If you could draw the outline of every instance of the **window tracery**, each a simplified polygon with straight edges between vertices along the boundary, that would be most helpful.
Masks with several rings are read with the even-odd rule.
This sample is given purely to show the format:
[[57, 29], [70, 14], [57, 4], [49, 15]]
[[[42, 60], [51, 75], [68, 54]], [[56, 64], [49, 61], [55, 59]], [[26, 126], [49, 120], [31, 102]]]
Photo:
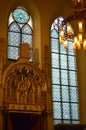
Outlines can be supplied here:
[[30, 51], [31, 55], [30, 53], [31, 58], [30, 56], [30, 61], [32, 61], [32, 38], [33, 30], [32, 19], [30, 15], [28, 14], [27, 10], [22, 7], [18, 7], [12, 12], [11, 13], [9, 17], [8, 30], [8, 59], [17, 60], [20, 56], [20, 45], [23, 41], [23, 43], [28, 43], [30, 46], [31, 51], [30, 49]]

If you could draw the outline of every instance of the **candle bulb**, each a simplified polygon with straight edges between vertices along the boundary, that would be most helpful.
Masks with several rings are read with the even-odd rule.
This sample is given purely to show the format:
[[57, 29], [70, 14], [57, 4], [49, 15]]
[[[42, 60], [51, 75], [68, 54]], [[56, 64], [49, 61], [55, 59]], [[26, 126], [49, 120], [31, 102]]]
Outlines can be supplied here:
[[79, 28], [79, 32], [83, 32], [83, 25], [82, 21], [79, 21], [78, 24]]
[[59, 40], [60, 44], [62, 44], [62, 39], [60, 35]]
[[82, 34], [80, 33], [79, 32], [78, 36], [80, 44], [82, 44]]
[[71, 33], [71, 26], [68, 22], [67, 27], [67, 31], [70, 36]]
[[77, 36], [74, 36], [74, 43], [77, 43], [78, 39], [77, 40]]

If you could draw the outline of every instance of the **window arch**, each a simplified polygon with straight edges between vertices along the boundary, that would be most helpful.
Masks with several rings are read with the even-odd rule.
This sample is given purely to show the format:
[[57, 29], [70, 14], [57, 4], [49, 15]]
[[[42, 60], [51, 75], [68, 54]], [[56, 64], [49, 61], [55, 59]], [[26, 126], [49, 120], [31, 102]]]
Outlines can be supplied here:
[[52, 73], [52, 92], [53, 108], [53, 112], [54, 124], [61, 123], [70, 123], [74, 124], [79, 123], [79, 110], [78, 93], [78, 89], [77, 76], [76, 59], [76, 55], [72, 48], [72, 43], [73, 39], [68, 39], [68, 49], [65, 49], [62, 44], [61, 46], [59, 43], [59, 33], [61, 22], [64, 20], [62, 19], [64, 18], [60, 17], [56, 19], [55, 19], [53, 23], [52, 22], [51, 31], [51, 51]]
[[32, 20], [31, 16], [30, 16], [25, 8], [21, 7], [17, 7], [14, 11], [13, 9], [13, 13], [12, 11], [9, 17], [8, 26], [8, 59], [16, 60], [17, 59], [20, 57], [20, 48], [19, 43], [20, 45], [23, 41], [23, 43], [27, 43], [29, 44], [31, 49], [30, 52], [30, 61], [32, 61], [32, 41], [33, 27]]

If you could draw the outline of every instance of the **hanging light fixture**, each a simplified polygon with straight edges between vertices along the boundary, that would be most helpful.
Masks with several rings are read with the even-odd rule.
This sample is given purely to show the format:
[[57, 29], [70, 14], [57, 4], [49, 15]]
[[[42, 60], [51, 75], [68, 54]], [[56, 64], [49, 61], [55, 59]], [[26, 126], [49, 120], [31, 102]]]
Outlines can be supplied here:
[[66, 18], [63, 19], [65, 20], [63, 20], [59, 35], [59, 39], [61, 44], [63, 43], [64, 44], [64, 48], [67, 48], [68, 46], [68, 39], [70, 39], [68, 38], [73, 39], [73, 48], [74, 50], [79, 49], [81, 49], [83, 47], [84, 50], [86, 50], [86, 7], [84, 1], [85, 0], [72, 0], [73, 2], [73, 14]]

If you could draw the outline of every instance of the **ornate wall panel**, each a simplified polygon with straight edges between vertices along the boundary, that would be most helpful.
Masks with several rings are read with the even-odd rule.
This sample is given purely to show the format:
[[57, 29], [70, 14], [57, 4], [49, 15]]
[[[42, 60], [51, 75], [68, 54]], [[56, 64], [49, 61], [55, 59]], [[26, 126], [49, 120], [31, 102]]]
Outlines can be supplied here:
[[31, 111], [35, 111], [39, 112], [39, 113], [45, 109], [46, 101], [45, 103], [46, 90], [47, 90], [45, 81], [44, 76], [39, 68], [37, 68], [32, 64], [28, 62], [30, 61], [26, 61], [22, 59], [21, 58], [18, 62], [14, 63], [11, 64], [5, 71], [3, 77], [3, 82], [4, 94], [4, 98], [3, 100], [5, 109], [9, 111], [19, 111], [19, 110], [31, 112]]

